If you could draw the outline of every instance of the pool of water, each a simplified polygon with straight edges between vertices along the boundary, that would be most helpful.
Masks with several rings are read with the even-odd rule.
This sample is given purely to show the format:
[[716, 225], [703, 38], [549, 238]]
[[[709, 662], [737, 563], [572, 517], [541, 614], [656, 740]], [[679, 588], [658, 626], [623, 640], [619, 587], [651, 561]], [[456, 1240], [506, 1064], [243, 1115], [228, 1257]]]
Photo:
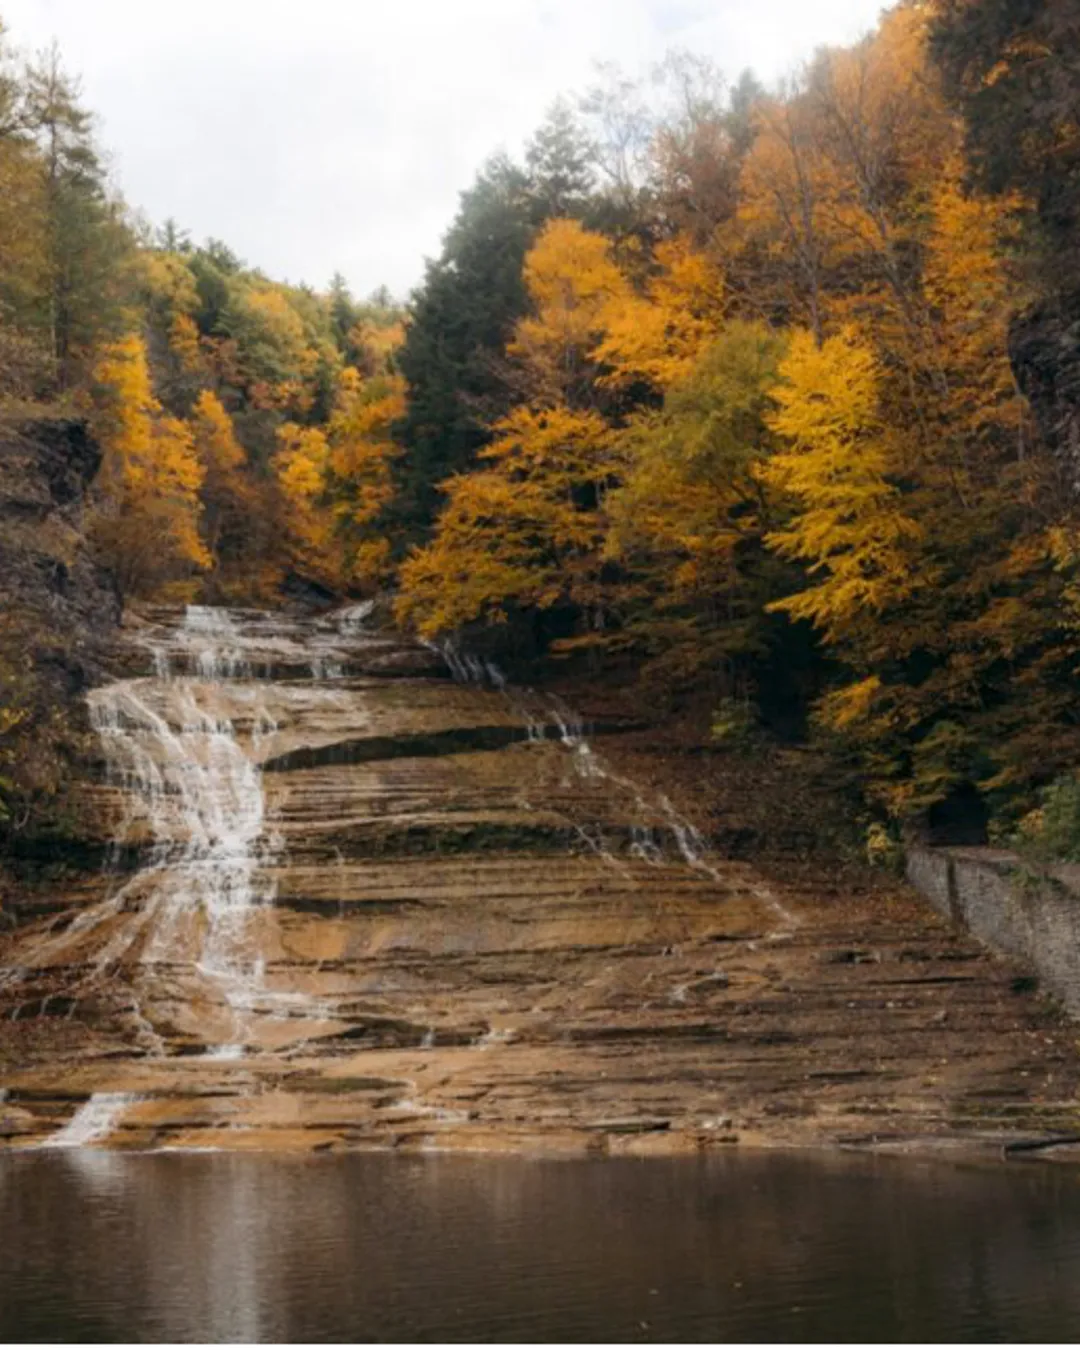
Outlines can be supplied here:
[[0, 1156], [0, 1341], [736, 1340], [1076, 1340], [1080, 1335], [1080, 1173], [1036, 1164], [981, 1166], [766, 1154], [666, 1161], [537, 1161], [493, 1158], [360, 1156], [299, 1159], [235, 1155], [127, 1155], [76, 1150]]

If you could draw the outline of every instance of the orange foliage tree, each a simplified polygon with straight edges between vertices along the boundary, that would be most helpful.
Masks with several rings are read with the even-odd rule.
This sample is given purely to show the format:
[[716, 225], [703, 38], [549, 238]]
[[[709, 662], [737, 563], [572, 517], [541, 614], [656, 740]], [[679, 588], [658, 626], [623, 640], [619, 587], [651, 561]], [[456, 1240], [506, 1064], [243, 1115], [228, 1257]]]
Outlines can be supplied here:
[[211, 560], [199, 532], [201, 507], [198, 493], [206, 473], [197, 455], [190, 430], [181, 420], [166, 416], [152, 392], [145, 346], [138, 336], [130, 336], [104, 348], [94, 367], [92, 425], [103, 452], [92, 531], [95, 542], [125, 595], [154, 595], [187, 581]]
[[389, 544], [379, 528], [379, 517], [393, 495], [392, 462], [398, 451], [390, 430], [405, 408], [401, 378], [383, 372], [366, 380], [352, 367], [344, 369], [339, 381], [335, 406], [325, 428], [287, 423], [278, 431], [279, 449], [272, 464], [284, 503], [284, 524], [298, 569], [315, 574], [325, 585], [352, 590], [370, 590], [387, 576]]
[[628, 284], [613, 260], [608, 241], [573, 220], [549, 221], [525, 259], [524, 273], [533, 311], [518, 323], [509, 351], [513, 366], [509, 377], [523, 396], [521, 403], [493, 426], [493, 441], [481, 454], [485, 467], [450, 480], [432, 544], [414, 553], [401, 567], [397, 615], [429, 636], [473, 620], [504, 621], [512, 608], [550, 609], [561, 602], [575, 607], [587, 632], [602, 632], [608, 600], [602, 577], [606, 522], [604, 500], [618, 473], [596, 348], [605, 334], [608, 314], [628, 294]]

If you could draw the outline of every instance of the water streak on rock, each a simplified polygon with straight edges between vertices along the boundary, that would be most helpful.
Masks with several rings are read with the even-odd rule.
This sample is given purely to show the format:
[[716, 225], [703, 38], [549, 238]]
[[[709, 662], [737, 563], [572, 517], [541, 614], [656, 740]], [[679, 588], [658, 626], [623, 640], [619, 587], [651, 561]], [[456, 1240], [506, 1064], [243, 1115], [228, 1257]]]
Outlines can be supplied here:
[[43, 1142], [43, 1147], [58, 1149], [63, 1148], [81, 1148], [104, 1141], [114, 1131], [127, 1108], [139, 1100], [136, 1095], [123, 1093], [100, 1093], [92, 1096], [75, 1114], [63, 1128]]

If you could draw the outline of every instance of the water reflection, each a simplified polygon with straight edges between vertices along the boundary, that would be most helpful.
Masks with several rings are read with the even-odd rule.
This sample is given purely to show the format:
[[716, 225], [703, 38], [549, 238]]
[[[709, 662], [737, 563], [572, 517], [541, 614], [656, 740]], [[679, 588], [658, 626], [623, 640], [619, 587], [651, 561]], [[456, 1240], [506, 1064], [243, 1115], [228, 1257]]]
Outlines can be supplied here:
[[1080, 1185], [1073, 1173], [1041, 1167], [977, 1168], [782, 1156], [665, 1162], [535, 1162], [493, 1159], [360, 1157], [293, 1160], [236, 1156], [124, 1156], [88, 1151], [0, 1158], [0, 1339], [9, 1340], [264, 1341], [431, 1340], [892, 1340], [961, 1339], [1074, 1340], [1080, 1332]]

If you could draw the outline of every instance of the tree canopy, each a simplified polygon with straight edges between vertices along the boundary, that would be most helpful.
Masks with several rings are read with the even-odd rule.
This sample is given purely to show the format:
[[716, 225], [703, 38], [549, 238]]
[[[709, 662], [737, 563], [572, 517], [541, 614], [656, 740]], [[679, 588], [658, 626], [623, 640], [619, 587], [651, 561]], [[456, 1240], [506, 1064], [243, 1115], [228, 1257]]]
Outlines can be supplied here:
[[1075, 677], [1080, 657], [1080, 342], [1077, 6], [1041, 0], [903, 0], [857, 45], [826, 50], [772, 92], [745, 74], [733, 86], [700, 55], [675, 52], [645, 81], [606, 67], [594, 89], [556, 103], [518, 161], [500, 153], [479, 171], [415, 293], [401, 306], [383, 290], [359, 300], [339, 273], [321, 291], [272, 281], [217, 239], [195, 244], [177, 222], [140, 230], [108, 187], [91, 120], [54, 50], [35, 62], [0, 61], [0, 405], [73, 401], [89, 418], [104, 451], [91, 525], [98, 552], [126, 596], [271, 601], [299, 581], [338, 596], [392, 589], [398, 618], [429, 638], [486, 628], [494, 644], [528, 628], [547, 654], [638, 679], [654, 706], [739, 706], [751, 720], [806, 731], [856, 774], [875, 811], [908, 822], [960, 791], [981, 791], [1005, 831], [1036, 804], [1043, 789], [1080, 773]]

